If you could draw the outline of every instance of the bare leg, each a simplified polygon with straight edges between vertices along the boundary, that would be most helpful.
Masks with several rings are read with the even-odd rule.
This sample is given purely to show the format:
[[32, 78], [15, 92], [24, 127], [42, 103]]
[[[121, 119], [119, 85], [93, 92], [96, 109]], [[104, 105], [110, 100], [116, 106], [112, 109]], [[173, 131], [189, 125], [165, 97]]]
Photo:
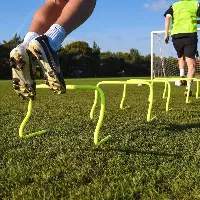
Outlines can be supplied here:
[[47, 0], [45, 4], [38, 9], [35, 14], [31, 25], [29, 29], [29, 32], [35, 32], [39, 34], [39, 35], [43, 34], [49, 29], [52, 24], [58, 24], [63, 27], [66, 31], [67, 34], [71, 33], [72, 31], [78, 27], [87, 20], [93, 11], [96, 3], [96, 0]]
[[46, 84], [56, 93], [66, 93], [66, 87], [64, 79], [61, 72], [60, 67], [57, 51], [60, 47], [61, 44], [68, 34], [85, 22], [90, 16], [94, 9], [97, 0], [47, 0], [45, 5], [39, 8], [35, 15], [29, 30], [29, 33], [36, 33], [42, 36], [37, 37], [29, 42], [28, 49], [34, 56], [40, 60], [41, 66], [45, 74]]
[[[188, 68], [188, 72], [187, 77], [190, 78], [194, 78], [195, 76], [196, 61], [195, 58], [190, 58], [186, 57], [186, 60]], [[190, 86], [192, 86], [193, 81], [189, 81]]]
[[60, 16], [55, 23], [61, 25], [65, 30], [67, 34], [67, 35], [86, 21], [90, 16], [93, 11], [96, 4], [96, 0], [69, 0], [68, 2], [63, 9], [61, 14]]
[[195, 72], [196, 62], [194, 58], [190, 58], [186, 57], [186, 60], [188, 68], [188, 73], [187, 77], [190, 78], [194, 78], [195, 74]]
[[184, 72], [185, 58], [183, 55], [181, 58], [178, 58], [179, 69], [180, 71], [180, 76], [185, 76]]
[[[30, 63], [32, 59], [29, 59], [30, 56], [39, 58], [42, 67], [46, 77], [46, 82], [53, 91], [60, 94], [66, 92], [66, 88], [64, 79], [61, 72], [58, 57], [56, 52], [60, 45], [67, 35], [86, 21], [89, 17], [93, 11], [97, 0], [46, 0], [46, 4], [42, 6], [38, 9], [34, 15], [30, 28], [24, 39], [24, 41], [21, 46], [17, 47], [12, 51], [10, 56], [13, 69], [13, 79], [16, 82], [12, 85], [16, 88], [14, 88], [18, 95], [22, 96], [22, 98], [35, 98], [35, 77], [31, 76], [33, 69], [36, 65]], [[26, 45], [28, 44], [29, 51], [26, 51]], [[43, 35], [39, 37], [38, 35]], [[55, 51], [53, 53], [52, 49]]]
[[29, 32], [34, 32], [40, 35], [45, 33], [50, 27], [51, 25], [55, 23], [58, 18], [61, 14], [62, 10], [67, 3], [67, 1], [61, 1], [51, 0], [47, 0], [45, 4], [38, 9], [34, 15], [31, 25], [29, 29]]

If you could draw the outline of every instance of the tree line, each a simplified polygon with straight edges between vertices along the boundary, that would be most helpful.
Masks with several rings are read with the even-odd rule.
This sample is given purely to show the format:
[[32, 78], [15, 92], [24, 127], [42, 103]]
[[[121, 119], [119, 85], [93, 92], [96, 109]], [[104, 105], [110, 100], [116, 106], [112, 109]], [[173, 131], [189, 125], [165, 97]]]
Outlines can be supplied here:
[[[86, 42], [82, 41], [77, 41], [72, 43], [65, 46], [61, 46], [58, 52], [60, 61], [60, 65], [64, 78], [76, 78], [109, 77], [118, 77], [123, 76], [125, 77], [150, 76], [150, 61], [151, 59], [150, 54], [145, 56], [140, 54], [138, 50], [133, 48], [128, 52], [119, 52], [113, 53], [109, 51], [105, 52], [101, 52], [100, 48], [94, 40], [92, 48]], [[9, 65], [9, 57], [10, 51], [23, 41], [20, 36], [21, 35], [15, 34], [9, 42], [4, 40], [2, 44], [0, 44], [0, 79], [12, 79], [12, 71]], [[40, 69], [38, 68], [40, 75]]]

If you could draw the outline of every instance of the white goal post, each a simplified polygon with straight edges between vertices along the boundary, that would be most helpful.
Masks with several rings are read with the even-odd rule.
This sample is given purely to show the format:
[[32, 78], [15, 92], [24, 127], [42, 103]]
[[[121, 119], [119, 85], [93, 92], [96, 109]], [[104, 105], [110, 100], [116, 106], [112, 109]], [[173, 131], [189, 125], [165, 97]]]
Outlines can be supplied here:
[[[164, 41], [165, 31], [163, 30], [159, 31], [152, 31], [151, 34], [151, 79], [153, 79], [157, 77], [170, 77], [179, 76], [178, 59], [177, 55], [172, 43], [171, 38], [169, 39], [169, 43], [167, 44], [166, 45]], [[197, 57], [196, 68], [196, 73], [200, 73], [200, 62], [198, 58]], [[198, 28], [198, 40], [199, 38], [198, 44], [199, 49], [200, 47], [199, 43], [200, 41], [200, 28]], [[186, 67], [186, 74], [187, 72], [187, 65]]]

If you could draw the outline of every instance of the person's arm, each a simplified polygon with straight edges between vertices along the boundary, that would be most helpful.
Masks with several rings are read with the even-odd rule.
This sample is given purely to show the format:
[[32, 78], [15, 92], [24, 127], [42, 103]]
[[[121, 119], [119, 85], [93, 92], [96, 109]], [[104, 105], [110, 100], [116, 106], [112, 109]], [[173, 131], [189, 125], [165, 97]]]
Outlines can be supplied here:
[[[200, 4], [198, 4], [197, 17], [200, 18]], [[200, 24], [200, 20], [197, 20], [197, 24]]]
[[171, 19], [171, 15], [166, 15], [165, 20], [165, 39], [164, 40], [166, 44], [168, 43], [169, 39], [169, 28]]
[[169, 30], [170, 26], [171, 18], [173, 15], [173, 9], [171, 5], [167, 11], [166, 11], [164, 15], [165, 19], [165, 35], [164, 42], [167, 44], [169, 40]]

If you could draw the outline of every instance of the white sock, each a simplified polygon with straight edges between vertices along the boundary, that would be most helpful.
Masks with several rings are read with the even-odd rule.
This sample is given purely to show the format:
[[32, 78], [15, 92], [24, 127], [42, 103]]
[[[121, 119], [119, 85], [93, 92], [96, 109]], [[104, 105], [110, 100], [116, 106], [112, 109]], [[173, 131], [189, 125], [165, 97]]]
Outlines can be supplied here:
[[185, 72], [184, 69], [180, 69], [180, 76], [185, 76]]
[[31, 42], [30, 41], [39, 36], [37, 33], [33, 32], [28, 32], [25, 36], [23, 42], [23, 44], [27, 45]]
[[64, 40], [65, 39], [67, 34], [66, 33], [65, 29], [61, 26], [58, 24], [53, 24], [45, 34], [48, 37], [49, 43], [51, 47], [54, 51], [56, 51], [60, 48], [61, 44]]

